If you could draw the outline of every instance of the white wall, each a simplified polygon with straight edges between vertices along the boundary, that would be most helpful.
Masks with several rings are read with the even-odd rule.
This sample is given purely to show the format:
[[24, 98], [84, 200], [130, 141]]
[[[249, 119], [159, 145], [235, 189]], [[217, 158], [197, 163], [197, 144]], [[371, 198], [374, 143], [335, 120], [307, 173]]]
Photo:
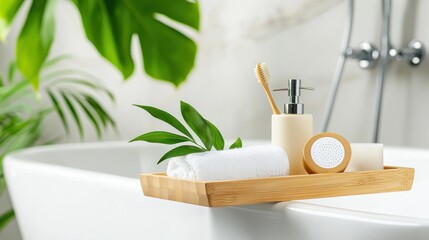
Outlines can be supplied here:
[[[179, 116], [179, 100], [184, 100], [192, 104], [206, 117], [216, 124], [227, 137], [260, 138], [268, 139], [270, 135], [270, 109], [262, 89], [254, 77], [253, 68], [257, 62], [268, 62], [273, 78], [271, 88], [285, 87], [287, 78], [297, 77], [303, 79], [305, 85], [316, 87], [316, 92], [305, 93], [302, 99], [306, 105], [306, 112], [314, 114], [315, 130], [319, 131], [321, 119], [336, 63], [346, 15], [346, 5], [344, 1], [330, 0], [325, 3], [333, 8], [321, 12], [324, 6], [312, 9], [311, 5], [305, 7], [306, 12], [315, 11], [317, 15], [296, 26], [287, 27], [289, 10], [299, 4], [299, 0], [279, 1], [220, 0], [216, 1], [201, 0], [202, 21], [200, 34], [196, 37], [199, 44], [198, 60], [195, 68], [186, 83], [178, 89], [169, 84], [151, 79], [142, 72], [141, 58], [137, 44], [134, 44], [134, 56], [137, 62], [136, 73], [126, 82], [122, 81], [119, 73], [107, 62], [102, 59], [85, 39], [77, 12], [69, 1], [61, 1], [57, 13], [57, 38], [52, 50], [53, 55], [64, 53], [72, 53], [80, 59], [79, 65], [99, 76], [115, 93], [118, 102], [110, 108], [118, 122], [120, 139], [128, 140], [139, 134], [156, 129], [164, 129], [165, 125], [152, 119], [143, 111], [130, 105], [134, 103], [157, 106]], [[381, 127], [381, 141], [387, 145], [397, 145], [419, 147], [429, 147], [429, 115], [426, 108], [429, 102], [429, 64], [426, 60], [421, 67], [413, 68], [404, 63], [391, 62], [386, 81]], [[355, 61], [347, 64], [331, 124], [330, 130], [344, 135], [352, 142], [369, 142], [372, 134], [376, 74], [377, 70], [365, 71], [358, 68]], [[429, 7], [429, 1], [417, 0], [393, 0], [392, 27], [392, 43], [394, 47], [403, 47], [414, 37], [429, 47], [429, 35], [426, 12]], [[356, 4], [355, 21], [352, 38], [352, 46], [356, 46], [362, 41], [370, 41], [379, 46], [380, 38], [381, 1], [357, 0]], [[5, 70], [6, 60], [13, 57], [13, 44], [0, 49], [0, 67]], [[47, 131], [56, 134], [61, 124], [52, 117], [46, 124]], [[275, 97], [279, 106], [286, 101], [286, 95], [276, 93]], [[8, 42], [13, 42], [17, 32], [16, 26]], [[95, 134], [91, 129], [89, 140], [96, 141]], [[115, 140], [115, 135], [111, 132], [105, 140]], [[68, 141], [78, 141], [74, 134]], [[303, 18], [307, 17], [305, 12], [298, 14]]]
[[[112, 110], [119, 124], [122, 139], [127, 140], [141, 133], [155, 129], [162, 129], [164, 125], [154, 120], [142, 111], [131, 106], [132, 103], [153, 105], [178, 114], [179, 100], [183, 99], [192, 104], [217, 125], [230, 139], [239, 136], [246, 138], [270, 138], [270, 109], [263, 92], [255, 79], [253, 71], [255, 63], [263, 61], [268, 62], [273, 77], [272, 88], [285, 87], [287, 78], [296, 77], [302, 78], [305, 84], [316, 88], [316, 92], [304, 93], [303, 101], [306, 105], [306, 112], [314, 114], [316, 131], [320, 129], [322, 116], [338, 54], [346, 15], [346, 2], [328, 1], [334, 7], [298, 25], [290, 27], [284, 26], [290, 9], [288, 3], [296, 5], [298, 1], [271, 1], [270, 5], [256, 1], [201, 1], [202, 22], [201, 33], [196, 37], [199, 44], [198, 60], [195, 68], [186, 83], [177, 89], [166, 83], [151, 79], [142, 72], [139, 48], [135, 43], [134, 54], [137, 64], [137, 72], [126, 82], [120, 81], [120, 74], [108, 63], [101, 59], [84, 37], [77, 13], [69, 2], [65, 2], [59, 6], [57, 40], [53, 48], [53, 54], [68, 52], [79, 56], [82, 65], [105, 80], [107, 85], [114, 89], [118, 102]], [[423, 147], [429, 146], [429, 129], [424, 125], [429, 119], [424, 107], [429, 100], [425, 91], [429, 90], [425, 77], [429, 70], [427, 61], [417, 68], [411, 68], [405, 63], [391, 62], [387, 76], [382, 117], [381, 140], [384, 144]], [[375, 81], [378, 69], [367, 71], [358, 68], [356, 62], [350, 61], [347, 65], [332, 119], [330, 130], [338, 132], [355, 142], [371, 141], [375, 96]], [[412, 37], [429, 44], [429, 34], [424, 23], [424, 9], [428, 9], [429, 5], [427, 1], [394, 0], [393, 4], [392, 25], [392, 43], [394, 47], [404, 47]], [[352, 46], [356, 46], [362, 41], [370, 41], [379, 46], [381, 1], [359, 0], [356, 4], [356, 10], [352, 41]], [[280, 107], [287, 100], [284, 94], [276, 93], [275, 97]], [[106, 139], [115, 139], [112, 135]]]
[[[307, 12], [317, 12], [314, 17], [292, 27], [288, 26], [289, 17], [300, 1], [283, 1], [273, 0], [268, 4], [257, 1], [201, 1], [202, 22], [200, 34], [196, 36], [199, 46], [197, 65], [186, 82], [178, 89], [167, 83], [151, 79], [142, 72], [139, 44], [134, 44], [134, 57], [137, 62], [135, 74], [126, 82], [121, 81], [121, 75], [107, 62], [100, 57], [84, 36], [79, 17], [73, 5], [68, 1], [61, 1], [57, 10], [57, 36], [52, 51], [52, 56], [67, 52], [79, 57], [79, 65], [102, 78], [108, 86], [113, 89], [118, 100], [111, 109], [119, 124], [120, 139], [127, 140], [142, 132], [165, 127], [140, 110], [130, 105], [134, 103], [153, 105], [178, 114], [179, 100], [183, 99], [193, 105], [217, 125], [229, 137], [241, 136], [245, 138], [270, 138], [270, 110], [262, 89], [255, 79], [253, 69], [257, 62], [266, 61], [269, 65], [273, 77], [271, 88], [285, 87], [287, 78], [296, 77], [303, 79], [305, 85], [316, 87], [316, 92], [304, 93], [303, 101], [306, 105], [306, 112], [314, 114], [315, 130], [319, 131], [322, 116], [336, 63], [346, 15], [346, 1], [328, 0], [313, 9], [305, 5], [305, 12], [294, 13], [302, 18], [309, 18]], [[424, 126], [429, 116], [423, 109], [428, 100], [425, 75], [429, 70], [426, 60], [421, 67], [412, 68], [403, 62], [390, 64], [386, 82], [382, 117], [381, 140], [384, 144], [424, 147], [429, 146], [429, 129]], [[378, 68], [368, 71], [358, 68], [356, 62], [350, 60], [346, 66], [330, 129], [345, 135], [352, 141], [366, 142], [372, 138], [375, 84]], [[404, 46], [413, 38], [429, 44], [429, 33], [425, 29], [424, 12], [429, 6], [427, 1], [393, 0], [392, 43], [395, 48]], [[352, 46], [356, 46], [362, 41], [370, 41], [379, 46], [381, 11], [381, 1], [361, 0], [356, 2], [355, 21], [352, 38]], [[2, 57], [0, 66], [4, 69], [6, 60], [14, 56], [12, 46], [0, 49]], [[274, 93], [279, 107], [286, 101], [286, 94]], [[47, 125], [61, 128], [57, 119], [51, 119]], [[96, 140], [94, 131], [88, 127], [89, 140]], [[110, 133], [106, 140], [112, 140], [117, 137]], [[78, 137], [72, 136], [68, 141], [77, 141]], [[16, 29], [8, 41], [13, 42]], [[334, 6], [324, 11], [319, 11], [326, 6]]]

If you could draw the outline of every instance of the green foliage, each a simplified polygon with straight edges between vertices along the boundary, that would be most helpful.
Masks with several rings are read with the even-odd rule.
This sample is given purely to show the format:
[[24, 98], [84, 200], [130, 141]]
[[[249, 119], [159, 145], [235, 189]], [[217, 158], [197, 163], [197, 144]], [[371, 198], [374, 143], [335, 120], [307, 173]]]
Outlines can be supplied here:
[[241, 148], [242, 146], [242, 140], [239, 138], [237, 138], [235, 142], [228, 148], [230, 149]]
[[47, 58], [54, 38], [54, 6], [55, 0], [35, 0], [32, 4], [25, 22], [17, 41], [16, 52], [17, 65], [21, 72], [31, 83], [36, 91], [39, 89], [39, 74], [43, 64]]
[[213, 146], [214, 146], [216, 150], [223, 150], [225, 144], [224, 139], [222, 135], [218, 129], [217, 127], [207, 120], [206, 121], [208, 126], [211, 132], [211, 134], [213, 142]]
[[1, 215], [0, 216], [0, 229], [4, 228], [4, 226], [12, 220], [15, 215], [13, 210], [11, 210], [13, 209], [9, 210]]
[[[44, 69], [47, 73], [43, 75], [43, 91], [47, 94], [51, 104], [51, 108], [56, 112], [67, 134], [70, 134], [70, 124], [74, 123], [78, 130], [80, 138], [84, 138], [85, 132], [82, 122], [82, 117], [86, 117], [96, 131], [98, 138], [102, 138], [102, 130], [110, 127], [116, 129], [116, 124], [111, 115], [106, 110], [94, 94], [102, 94], [113, 102], [115, 100], [112, 92], [101, 84], [101, 80], [94, 76], [80, 69], [58, 69], [57, 65], [61, 62], [67, 60], [72, 60], [73, 58], [67, 55], [61, 55], [44, 63]], [[70, 116], [72, 122], [68, 120]]]
[[[134, 35], [138, 36], [142, 53], [145, 71], [151, 77], [169, 82], [177, 86], [184, 81], [194, 65], [197, 48], [196, 43], [189, 37], [172, 25], [178, 24], [194, 31], [199, 30], [199, 6], [197, 2], [184, 0], [72, 0], [79, 11], [87, 38], [104, 58], [110, 62], [121, 72], [125, 79], [131, 76], [134, 71], [134, 62], [131, 55], [131, 40]], [[38, 89], [41, 69], [48, 55], [54, 38], [55, 26], [54, 12], [56, 0], [33, 0], [26, 19], [17, 40], [16, 56], [18, 68], [22, 73], [32, 84], [34, 88]], [[0, 0], [0, 40], [5, 39], [11, 24], [24, 0]]]
[[0, 41], [4, 40], [6, 37], [8, 33], [13, 20], [21, 5], [24, 1], [25, 0], [4, 0], [0, 1]]
[[153, 143], [170, 144], [174, 144], [191, 141], [189, 138], [176, 134], [163, 131], [153, 131], [155, 132], [150, 132], [139, 136], [132, 140], [131, 141], [131, 142], [136, 141], [144, 141]]
[[[225, 143], [222, 135], [216, 126], [206, 119], [202, 117], [198, 111], [186, 102], [181, 101], [180, 104], [182, 116], [186, 123], [198, 137], [205, 147], [198, 144], [183, 124], [172, 115], [164, 111], [150, 106], [134, 105], [146, 111], [151, 115], [156, 118], [167, 123], [185, 135], [185, 136], [180, 135], [163, 131], [157, 131], [146, 133], [137, 137], [129, 142], [138, 141], [144, 141], [152, 143], [169, 144], [169, 145], [187, 142], [194, 144], [192, 145], [181, 145], [169, 151], [162, 156], [158, 162], [158, 164], [169, 158], [181, 156], [194, 153], [210, 151], [213, 147], [217, 150], [224, 150]], [[230, 149], [235, 148], [242, 148], [241, 138], [237, 138], [237, 140], [231, 145]]]
[[[103, 137], [101, 132], [111, 126], [115, 127], [114, 121], [104, 108], [95, 95], [97, 93], [102, 93], [109, 99], [114, 100], [113, 95], [110, 91], [100, 84], [99, 80], [82, 70], [74, 69], [68, 69], [64, 70], [58, 69], [58, 63], [65, 60], [71, 60], [70, 56], [59, 56], [48, 61], [44, 64], [42, 73], [43, 79], [41, 86], [41, 93], [48, 95], [48, 108], [37, 108], [38, 103], [31, 89], [31, 86], [28, 80], [20, 77], [15, 64], [10, 64], [7, 80], [0, 77], [0, 195], [5, 189], [5, 181], [2, 169], [2, 162], [5, 155], [16, 150], [40, 144], [47, 144], [53, 140], [44, 141], [42, 133], [42, 121], [51, 113], [56, 111], [68, 135], [71, 123], [67, 119], [68, 115], [78, 127], [80, 136], [83, 138], [85, 132], [82, 125], [82, 114], [83, 112], [96, 130], [99, 138]], [[0, 230], [14, 217], [13, 209], [0, 216]], [[31, 104], [28, 102], [36, 102]]]
[[167, 17], [197, 30], [199, 26], [199, 12], [197, 3], [185, 0], [95, 0], [91, 1], [85, 0], [72, 0], [79, 10], [87, 37], [102, 55], [120, 70], [125, 78], [129, 77], [135, 69], [130, 49], [132, 36], [135, 34], [139, 37], [145, 71], [152, 77], [170, 82], [177, 86], [184, 81], [194, 64], [197, 47], [193, 40], [175, 29], [159, 20], [159, 16]]
[[[44, 66], [44, 72], [49, 72], [44, 75], [42, 89], [49, 97], [48, 108], [36, 110], [27, 103], [35, 100], [28, 81], [24, 78], [18, 79], [15, 73], [16, 69], [14, 63], [10, 64], [8, 76], [8, 80], [2, 80], [0, 88], [0, 149], [2, 154], [0, 157], [13, 150], [35, 145], [37, 138], [40, 134], [39, 128], [41, 122], [47, 115], [53, 111], [57, 113], [68, 135], [70, 124], [74, 122], [78, 128], [80, 136], [83, 138], [85, 134], [82, 124], [82, 118], [81, 113], [84, 113], [95, 129], [101, 138], [101, 129], [106, 129], [109, 127], [116, 128], [115, 122], [99, 101], [95, 95], [103, 94], [113, 101], [114, 101], [112, 92], [101, 85], [100, 80], [79, 69], [58, 70], [57, 63], [64, 60], [70, 60], [70, 57], [60, 56], [47, 62]], [[67, 120], [67, 116], [71, 116], [73, 121]]]
[[[14, 112], [4, 113], [0, 114], [0, 196], [5, 191], [6, 185], [2, 167], [4, 156], [8, 153], [15, 150], [35, 145], [41, 136], [40, 126], [43, 118], [49, 112], [45, 111], [40, 111], [33, 115], [27, 118], [24, 118], [19, 115], [23, 112], [22, 108], [17, 107]], [[14, 216], [13, 210], [10, 210], [0, 215], [0, 230], [4, 228], [5, 226]]]
[[190, 105], [182, 101], [181, 102], [180, 104], [182, 116], [185, 121], [187, 124], [200, 139], [203, 143], [207, 150], [211, 150], [211, 149], [213, 145], [213, 139], [212, 132], [211, 128], [206, 120]]
[[171, 150], [164, 154], [160, 159], [157, 164], [158, 164], [169, 158], [181, 156], [193, 153], [204, 152], [205, 150], [195, 146], [189, 145], [182, 145]]
[[158, 119], [167, 123], [181, 132], [190, 138], [193, 139], [192, 135], [190, 133], [183, 124], [180, 123], [180, 121], [170, 114], [162, 110], [153, 107], [140, 105], [133, 105], [143, 109], [149, 113], [149, 114]]

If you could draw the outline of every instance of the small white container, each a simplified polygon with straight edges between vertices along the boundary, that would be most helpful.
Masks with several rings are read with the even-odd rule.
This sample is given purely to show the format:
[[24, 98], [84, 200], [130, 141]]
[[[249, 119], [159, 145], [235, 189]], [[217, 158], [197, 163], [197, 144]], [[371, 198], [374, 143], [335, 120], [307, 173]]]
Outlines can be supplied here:
[[377, 143], [351, 143], [352, 155], [348, 166], [345, 171], [346, 172], [362, 171], [373, 170], [384, 170], [383, 149], [383, 144]]

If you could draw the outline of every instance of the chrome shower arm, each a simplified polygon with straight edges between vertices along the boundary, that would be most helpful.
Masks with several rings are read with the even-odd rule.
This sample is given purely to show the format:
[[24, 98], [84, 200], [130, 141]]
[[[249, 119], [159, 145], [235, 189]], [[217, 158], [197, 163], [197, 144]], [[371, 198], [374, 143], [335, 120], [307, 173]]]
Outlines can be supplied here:
[[372, 142], [379, 142], [380, 122], [382, 107], [382, 102], [384, 83], [385, 80], [387, 67], [389, 59], [390, 41], [390, 22], [391, 4], [391, 0], [382, 0], [382, 34], [381, 38], [380, 59], [380, 67], [376, 84], [376, 100], [375, 111], [374, 126]]
[[348, 17], [346, 21], [344, 33], [343, 38], [340, 49], [340, 54], [337, 61], [337, 66], [334, 75], [331, 90], [329, 94], [324, 115], [322, 120], [322, 124], [321, 131], [326, 132], [329, 124], [338, 90], [340, 82], [344, 69], [346, 61], [347, 55], [347, 51], [349, 47], [351, 36], [351, 32], [353, 23], [354, 7], [354, 0], [348, 0]]

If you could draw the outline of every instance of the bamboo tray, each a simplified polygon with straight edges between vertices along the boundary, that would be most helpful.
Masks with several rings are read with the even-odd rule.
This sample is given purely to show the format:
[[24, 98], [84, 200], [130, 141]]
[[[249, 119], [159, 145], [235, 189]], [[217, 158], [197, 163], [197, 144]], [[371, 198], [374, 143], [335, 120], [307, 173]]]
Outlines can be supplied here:
[[286, 176], [256, 179], [214, 181], [194, 181], [172, 178], [165, 175], [165, 173], [141, 174], [140, 178], [144, 195], [157, 198], [176, 201], [210, 207], [219, 207], [272, 202], [341, 196], [398, 191], [406, 191], [411, 189], [414, 177], [414, 168], [408, 168], [385, 166], [384, 170], [337, 173]]

